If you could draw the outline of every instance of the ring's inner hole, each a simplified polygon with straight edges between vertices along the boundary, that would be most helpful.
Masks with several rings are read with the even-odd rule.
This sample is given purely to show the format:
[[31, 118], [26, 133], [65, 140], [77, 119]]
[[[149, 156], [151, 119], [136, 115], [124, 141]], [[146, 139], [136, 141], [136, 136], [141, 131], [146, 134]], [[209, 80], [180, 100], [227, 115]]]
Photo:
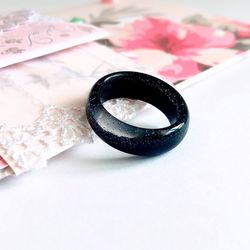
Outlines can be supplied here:
[[127, 99], [119, 98], [106, 101], [104, 104], [105, 109], [115, 117], [120, 120], [130, 125], [143, 128], [156, 129], [166, 127], [170, 125], [170, 123], [166, 116], [160, 110], [153, 106], [145, 102], [126, 98]]

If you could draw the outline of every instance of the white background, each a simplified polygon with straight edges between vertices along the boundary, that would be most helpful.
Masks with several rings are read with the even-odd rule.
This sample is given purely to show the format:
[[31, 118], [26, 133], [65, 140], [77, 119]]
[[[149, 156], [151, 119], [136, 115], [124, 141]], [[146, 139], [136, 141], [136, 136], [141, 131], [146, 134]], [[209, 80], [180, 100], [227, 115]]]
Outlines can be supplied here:
[[[128, 156], [113, 149], [98, 140], [92, 145], [82, 145], [56, 157], [49, 162], [49, 167], [14, 178], [9, 178], [0, 182], [0, 250], [156, 250], [250, 250], [250, 90], [250, 59], [225, 70], [181, 92], [190, 107], [191, 119], [189, 133], [180, 146], [165, 155], [149, 159], [145, 159]], [[207, 9], [211, 12], [236, 17], [250, 22], [250, 1], [187, 1], [177, 1], [178, 2], [189, 3]], [[1, 12], [26, 7], [34, 7], [44, 11], [51, 11], [59, 7], [71, 6], [84, 1], [56, 1], [0, 0]], [[161, 117], [157, 117], [156, 121], [162, 122]], [[146, 117], [150, 112], [141, 116]]]

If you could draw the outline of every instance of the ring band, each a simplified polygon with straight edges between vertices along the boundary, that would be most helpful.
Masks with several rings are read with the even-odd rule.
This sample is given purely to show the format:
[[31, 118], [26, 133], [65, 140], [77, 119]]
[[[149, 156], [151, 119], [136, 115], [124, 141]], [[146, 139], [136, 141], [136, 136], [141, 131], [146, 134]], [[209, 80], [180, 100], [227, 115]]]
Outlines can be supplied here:
[[[122, 71], [109, 74], [98, 80], [91, 90], [86, 107], [86, 112], [89, 123], [93, 130], [101, 139], [111, 146], [124, 152], [136, 155], [149, 156], [157, 155], [163, 153], [172, 149], [180, 143], [186, 134], [189, 123], [189, 113], [187, 105], [181, 95], [171, 86], [162, 80], [147, 74], [129, 71]], [[137, 99], [151, 104], [163, 112], [170, 122], [170, 126], [158, 129], [139, 128], [121, 121], [110, 114], [103, 106], [103, 102], [117, 98], [124, 98]]]

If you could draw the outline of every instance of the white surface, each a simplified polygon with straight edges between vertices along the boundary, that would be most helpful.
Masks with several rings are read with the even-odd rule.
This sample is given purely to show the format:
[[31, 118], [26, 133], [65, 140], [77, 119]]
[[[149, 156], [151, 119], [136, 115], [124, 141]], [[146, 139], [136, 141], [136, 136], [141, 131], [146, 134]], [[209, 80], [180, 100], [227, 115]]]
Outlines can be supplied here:
[[[160, 157], [146, 159], [131, 157], [114, 150], [98, 140], [92, 145], [79, 146], [51, 160], [48, 168], [23, 175], [17, 178], [10, 178], [0, 182], [0, 250], [43, 250], [47, 249], [60, 250], [169, 250], [249, 250], [250, 246], [250, 134], [250, 116], [249, 112], [250, 102], [250, 60], [246, 60], [182, 92], [190, 108], [191, 118], [189, 133], [181, 145], [174, 150]], [[234, 10], [240, 15], [249, 11], [242, 6]], [[0, 4], [10, 8], [10, 1]], [[203, 1], [205, 6], [214, 1]], [[29, 1], [18, 1], [20, 5]], [[237, 0], [237, 4], [245, 2]]]

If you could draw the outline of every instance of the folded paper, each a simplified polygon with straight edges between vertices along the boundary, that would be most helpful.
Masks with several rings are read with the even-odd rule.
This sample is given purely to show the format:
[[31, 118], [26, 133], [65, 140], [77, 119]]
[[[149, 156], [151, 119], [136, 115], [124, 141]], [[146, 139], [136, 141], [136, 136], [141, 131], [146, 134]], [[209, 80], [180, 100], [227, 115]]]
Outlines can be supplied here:
[[104, 30], [91, 25], [83, 24], [78, 25], [60, 20], [52, 19], [44, 17], [33, 11], [30, 11], [20, 11], [9, 13], [8, 15], [0, 17], [0, 68], [5, 67], [9, 65], [45, 55], [58, 51], [105, 37], [108, 34]]
[[[92, 140], [92, 132], [86, 120], [85, 113], [85, 107], [86, 101], [90, 88], [99, 78], [108, 73], [120, 70], [135, 69], [135, 65], [126, 58], [103, 46], [93, 43], [79, 46], [60, 52], [17, 64], [1, 69], [0, 80], [0, 114], [0, 154], [8, 164], [8, 167], [0, 169], [0, 178], [13, 174], [19, 174], [28, 170], [45, 166], [48, 159], [80, 142], [88, 142]], [[127, 118], [143, 107], [141, 103], [129, 103], [120, 101], [122, 105], [115, 105], [119, 100], [108, 103], [108, 108], [121, 118]]]

